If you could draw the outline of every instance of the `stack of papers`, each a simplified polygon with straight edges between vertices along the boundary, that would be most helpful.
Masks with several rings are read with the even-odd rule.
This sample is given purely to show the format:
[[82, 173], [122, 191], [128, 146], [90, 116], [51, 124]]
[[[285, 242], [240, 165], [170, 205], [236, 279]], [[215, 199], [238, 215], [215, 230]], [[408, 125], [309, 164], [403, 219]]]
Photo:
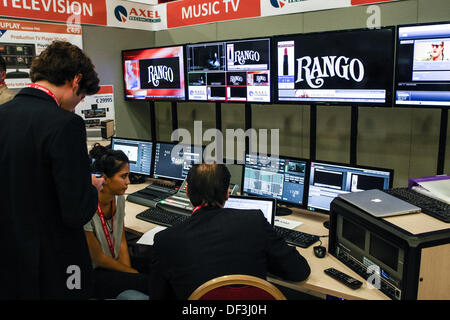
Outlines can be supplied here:
[[157, 233], [167, 228], [162, 226], [158, 226], [154, 228], [145, 233], [136, 243], [144, 245], [153, 245], [154, 243], [154, 237], [156, 234]]

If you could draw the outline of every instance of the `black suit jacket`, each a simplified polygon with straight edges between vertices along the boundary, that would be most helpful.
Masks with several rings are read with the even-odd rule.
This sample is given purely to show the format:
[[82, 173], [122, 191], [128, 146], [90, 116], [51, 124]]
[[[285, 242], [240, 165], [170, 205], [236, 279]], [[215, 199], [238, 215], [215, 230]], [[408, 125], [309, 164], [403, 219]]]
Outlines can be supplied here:
[[87, 150], [85, 125], [81, 117], [60, 108], [50, 96], [39, 90], [25, 87], [11, 101], [0, 106], [0, 240], [2, 255], [0, 265], [0, 299], [48, 299], [87, 298], [90, 293], [91, 262], [82, 226], [89, 221], [95, 212], [97, 205], [97, 190], [91, 183]]
[[290, 246], [280, 237], [276, 233], [259, 210], [213, 209], [202, 208], [197, 211], [186, 222], [157, 233], [154, 240], [154, 260], [151, 267], [149, 294], [151, 299], [187, 299], [196, 288], [208, 280], [219, 276], [233, 274], [243, 274], [256, 276], [265, 279], [268, 272], [291, 281], [303, 281], [309, 276], [310, 270], [308, 263], [298, 252], [294, 247]]

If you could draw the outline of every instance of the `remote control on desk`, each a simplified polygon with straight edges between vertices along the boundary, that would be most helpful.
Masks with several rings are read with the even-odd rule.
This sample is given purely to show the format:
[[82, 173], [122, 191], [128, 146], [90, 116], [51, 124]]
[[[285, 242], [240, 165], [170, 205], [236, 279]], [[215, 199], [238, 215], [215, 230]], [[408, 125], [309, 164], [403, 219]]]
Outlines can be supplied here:
[[360, 288], [362, 284], [362, 282], [358, 280], [353, 278], [346, 274], [340, 271], [333, 268], [329, 268], [323, 271], [325, 272], [325, 273], [335, 279], [349, 287], [354, 290]]

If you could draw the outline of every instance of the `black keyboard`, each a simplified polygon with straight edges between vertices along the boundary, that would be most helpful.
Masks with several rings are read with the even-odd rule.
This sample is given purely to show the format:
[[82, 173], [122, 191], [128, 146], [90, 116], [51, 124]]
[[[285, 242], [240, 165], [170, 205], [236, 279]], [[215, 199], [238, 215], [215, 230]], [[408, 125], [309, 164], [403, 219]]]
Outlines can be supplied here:
[[169, 227], [179, 224], [190, 218], [190, 216], [174, 213], [158, 207], [150, 208], [140, 213], [136, 217], [139, 219], [149, 222]]
[[307, 248], [319, 240], [318, 236], [298, 231], [277, 226], [274, 226], [275, 231], [282, 237], [286, 240], [286, 242], [302, 248]]
[[[174, 213], [158, 207], [154, 208], [150, 208], [138, 214], [136, 217], [147, 222], [153, 223], [169, 227], [176, 225], [185, 221], [190, 218], [190, 216]], [[318, 236], [309, 234], [294, 230], [284, 228], [276, 226], [274, 226], [275, 231], [281, 236], [289, 243], [303, 248], [307, 248], [320, 239]]]
[[407, 188], [396, 188], [383, 191], [403, 200], [421, 208], [422, 212], [447, 223], [450, 223], [450, 205], [448, 204], [433, 198], [431, 198], [415, 191]]

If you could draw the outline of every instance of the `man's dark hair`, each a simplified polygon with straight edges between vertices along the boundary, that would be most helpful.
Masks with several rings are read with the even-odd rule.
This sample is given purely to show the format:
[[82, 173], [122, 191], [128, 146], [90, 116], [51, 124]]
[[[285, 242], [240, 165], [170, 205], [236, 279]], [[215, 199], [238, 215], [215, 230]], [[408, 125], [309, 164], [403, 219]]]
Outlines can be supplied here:
[[209, 164], [203, 163], [199, 164], [193, 165], [188, 174], [187, 178], [189, 198], [193, 206], [222, 207], [226, 201], [226, 197], [229, 186], [231, 175], [225, 164]]
[[6, 63], [3, 57], [0, 56], [0, 72], [6, 71]]
[[48, 81], [53, 84], [59, 86], [63, 85], [68, 81], [72, 81], [76, 75], [81, 74], [82, 77], [79, 83], [79, 89], [77, 94], [83, 93], [87, 95], [91, 95], [97, 93], [99, 89], [99, 79], [94, 66], [89, 57], [85, 55], [81, 49], [71, 43], [64, 41], [53, 41], [40, 55], [33, 60], [30, 71], [30, 77], [32, 82], [44, 80]]

